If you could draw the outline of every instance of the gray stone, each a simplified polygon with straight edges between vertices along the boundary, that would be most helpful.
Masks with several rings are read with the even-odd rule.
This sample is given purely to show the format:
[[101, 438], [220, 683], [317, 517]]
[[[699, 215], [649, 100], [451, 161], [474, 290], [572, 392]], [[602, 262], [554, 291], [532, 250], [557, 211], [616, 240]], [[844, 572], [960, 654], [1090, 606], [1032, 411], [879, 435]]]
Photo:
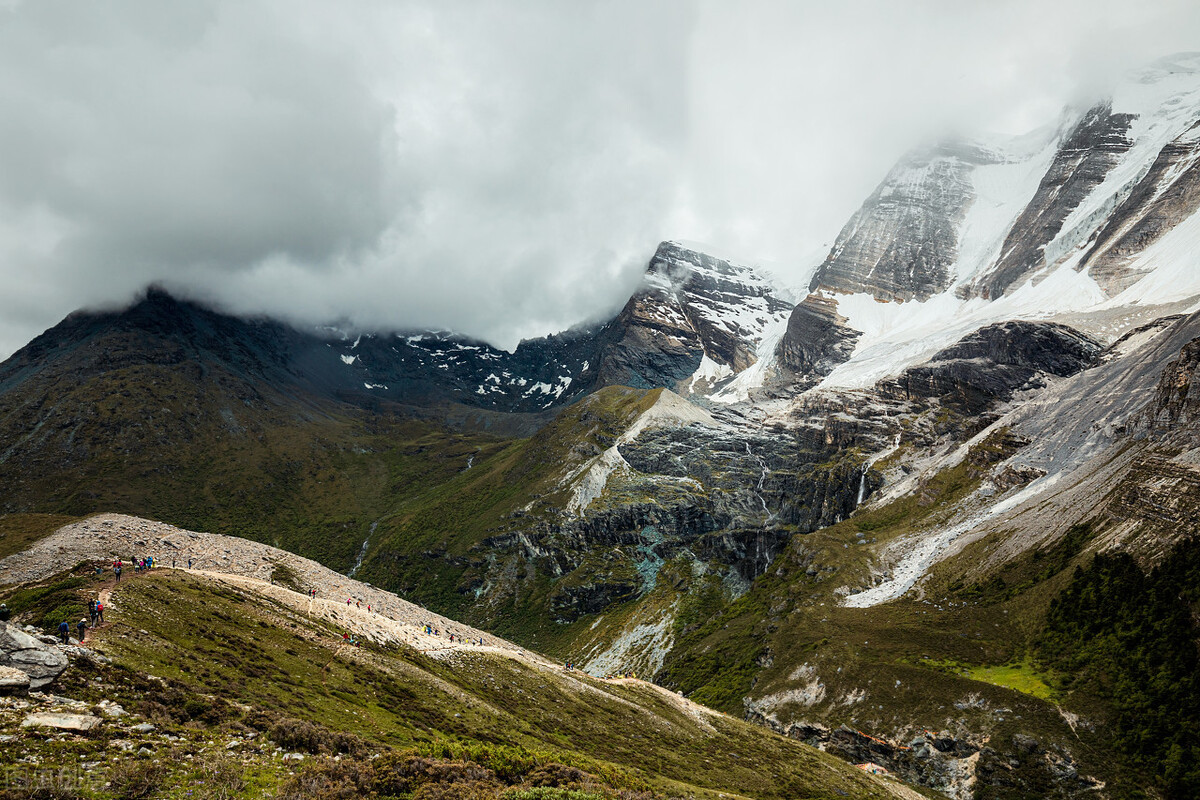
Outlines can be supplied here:
[[0, 666], [14, 667], [30, 676], [30, 689], [40, 689], [53, 681], [68, 667], [67, 656], [55, 648], [45, 645], [29, 634], [8, 623], [0, 623]]
[[132, 730], [139, 733], [149, 733], [155, 731], [155, 725], [148, 723], [143, 723], [133, 726]]
[[22, 727], [48, 727], [63, 730], [81, 732], [87, 732], [101, 724], [102, 720], [97, 717], [89, 715], [66, 714], [50, 712], [38, 712], [27, 716], [22, 723]]
[[0, 696], [17, 695], [24, 695], [28, 693], [30, 686], [30, 677], [24, 671], [11, 667], [0, 667]]

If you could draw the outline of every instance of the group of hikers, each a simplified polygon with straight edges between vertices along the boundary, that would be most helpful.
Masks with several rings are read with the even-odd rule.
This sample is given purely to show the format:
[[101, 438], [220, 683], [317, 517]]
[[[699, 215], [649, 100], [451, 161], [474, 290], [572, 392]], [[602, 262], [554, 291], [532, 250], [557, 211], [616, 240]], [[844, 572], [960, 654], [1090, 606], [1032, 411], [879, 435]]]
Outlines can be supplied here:
[[[603, 675], [603, 679], [608, 680], [619, 679], [623, 678], [636, 679], [636, 674], [630, 670], [626, 672], [614, 672]], [[569, 660], [564, 663], [564, 671], [573, 671], [578, 668], [573, 660]]]
[[[144, 558], [131, 559], [135, 573], [146, 572], [155, 567], [155, 559], [152, 555]], [[116, 582], [120, 582], [125, 565], [123, 559], [117, 558], [112, 561], [111, 566], [114, 576]], [[100, 565], [96, 564], [95, 569], [97, 575], [102, 574], [104, 568]], [[173, 559], [172, 564], [172, 568], [176, 567]], [[189, 570], [191, 566], [191, 559], [189, 559]]]
[[[464, 644], [483, 646], [485, 640], [481, 637], [465, 637], [461, 634], [457, 634], [447, 629], [447, 633], [450, 642], [456, 642]], [[428, 623], [423, 623], [423, 632], [427, 635], [441, 637], [441, 630]]]
[[[85, 639], [86, 633], [89, 628], [93, 628], [104, 621], [104, 613], [105, 607], [103, 603], [97, 599], [89, 599], [88, 606], [88, 616], [80, 619], [75, 626], [77, 630], [77, 639], [81, 644]], [[68, 645], [70, 638], [70, 624], [64, 620], [58, 625], [58, 634], [63, 645]]]

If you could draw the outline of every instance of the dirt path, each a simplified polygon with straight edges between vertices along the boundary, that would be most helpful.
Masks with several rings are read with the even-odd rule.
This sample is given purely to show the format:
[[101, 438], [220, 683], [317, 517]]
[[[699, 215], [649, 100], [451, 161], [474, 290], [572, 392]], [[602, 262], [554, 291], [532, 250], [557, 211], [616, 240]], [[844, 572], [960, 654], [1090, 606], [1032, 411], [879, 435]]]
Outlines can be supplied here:
[[[578, 671], [564, 672], [562, 665], [491, 634], [442, 617], [397, 596], [338, 573], [308, 559], [263, 544], [215, 534], [187, 531], [162, 523], [116, 514], [101, 514], [64, 527], [25, 550], [0, 561], [0, 584], [14, 584], [45, 579], [84, 560], [106, 562], [154, 556], [158, 571], [171, 568], [172, 561], [179, 570], [262, 596], [298, 613], [330, 622], [352, 636], [383, 644], [405, 645], [437, 658], [451, 659], [472, 653], [496, 655], [516, 659], [537, 670], [551, 670], [584, 691], [599, 692], [645, 711], [605, 686], [624, 685], [654, 693], [710, 730], [714, 721], [726, 716], [655, 684], [632, 678], [599, 679]], [[125, 583], [147, 577], [127, 570], [120, 583], [110, 578], [103, 583], [97, 596], [107, 610], [119, 615], [120, 607], [112, 604], [113, 591]], [[318, 590], [316, 597], [270, 582], [271, 574], [277, 564], [287, 565], [298, 577], [302, 588]], [[900, 800], [926, 800], [922, 795], [892, 779], [874, 777], [876, 782]], [[331, 664], [347, 646], [339, 643], [332, 650]], [[439, 632], [435, 635], [425, 634], [426, 625]], [[111, 618], [98, 627], [106, 628], [112, 624]]]
[[[119, 558], [129, 562], [152, 555], [161, 569], [192, 567], [194, 572], [230, 582], [237, 578], [255, 580], [263, 593], [271, 592], [270, 578], [277, 565], [286, 565], [296, 575], [302, 589], [317, 589], [317, 599], [310, 600], [303, 592], [294, 594], [307, 605], [297, 610], [317, 615], [384, 641], [402, 641], [431, 654], [458, 650], [449, 643], [449, 634], [485, 643], [483, 647], [519, 653], [534, 661], [546, 661], [539, 656], [491, 634], [437, 615], [396, 595], [342, 575], [318, 563], [267, 545], [227, 536], [185, 530], [166, 524], [119, 514], [102, 514], [68, 525], [34, 544], [30, 549], [0, 560], [0, 585], [42, 580], [84, 560], [110, 562]], [[440, 637], [426, 637], [420, 632], [426, 624], [441, 632]], [[127, 570], [121, 581], [141, 578]], [[385, 620], [414, 629], [396, 628]], [[281, 592], [289, 592], [283, 586], [274, 586]]]

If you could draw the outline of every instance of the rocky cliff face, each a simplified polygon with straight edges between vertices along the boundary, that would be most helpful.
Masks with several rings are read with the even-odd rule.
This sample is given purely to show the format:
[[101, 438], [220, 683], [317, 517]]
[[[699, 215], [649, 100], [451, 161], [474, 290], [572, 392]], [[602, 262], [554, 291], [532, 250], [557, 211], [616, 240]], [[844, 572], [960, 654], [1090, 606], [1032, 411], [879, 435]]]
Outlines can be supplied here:
[[1081, 263], [1080, 268], [1087, 271], [1109, 295], [1116, 295], [1144, 275], [1135, 268], [1135, 258], [1198, 210], [1200, 204], [1200, 120], [1186, 132], [1163, 148], [1145, 176], [1107, 219]]
[[[839, 457], [823, 441], [810, 450], [809, 443], [784, 431], [760, 431], [731, 425], [717, 428], [695, 426], [650, 428], [617, 447], [625, 466], [608, 477], [604, 491], [576, 517], [560, 516], [556, 519], [514, 520], [514, 532], [488, 539], [477, 551], [509, 567], [492, 570], [517, 576], [516, 563], [523, 561], [539, 573], [554, 575], [556, 584], [549, 604], [557, 620], [569, 623], [584, 614], [604, 613], [614, 605], [641, 598], [654, 588], [661, 566], [681, 557], [697, 569], [721, 577], [740, 592], [763, 573], [795, 532], [810, 532], [844, 519], [880, 485], [879, 475], [867, 472], [856, 456]], [[496, 585], [491, 590], [510, 594], [514, 589]]]
[[837, 366], [850, 358], [861, 333], [847, 326], [848, 320], [837, 313], [837, 302], [831, 298], [813, 293], [794, 309], [788, 321], [787, 330], [777, 346], [777, 361], [800, 388], [806, 388], [816, 384]]
[[1130, 114], [1114, 113], [1109, 102], [1093, 107], [1066, 137], [1032, 200], [1013, 225], [1004, 243], [999, 260], [985, 275], [966, 290], [965, 294], [989, 298], [999, 297], [1012, 287], [1047, 266], [1046, 248], [1060, 233], [1069, 216], [1105, 179], [1132, 144], [1127, 134], [1134, 117]]
[[1178, 358], [1167, 364], [1155, 390], [1153, 399], [1142, 413], [1138, 426], [1154, 433], [1165, 434], [1180, 432], [1193, 435], [1199, 433], [1197, 424], [1200, 420], [1200, 367], [1200, 338], [1190, 341], [1181, 348]]
[[1103, 347], [1091, 338], [1062, 324], [1010, 321], [984, 327], [936, 354], [928, 363], [907, 369], [894, 379], [884, 380], [879, 388], [885, 395], [905, 399], [936, 398], [969, 414], [981, 413], [997, 401], [1009, 400], [1017, 389], [1038, 386], [1039, 377], [1049, 375], [1068, 377], [1097, 363]]
[[706, 393], [725, 378], [741, 372], [758, 360], [758, 349], [768, 328], [785, 320], [793, 305], [780, 297], [778, 290], [748, 267], [739, 266], [669, 241], [660, 245], [647, 270], [643, 287], [633, 296], [603, 336], [604, 341], [597, 381], [598, 385], [629, 385], [637, 388], [674, 387], [695, 375], [688, 388]]
[[995, 161], [995, 154], [964, 142], [956, 141], [910, 155], [901, 161], [842, 229], [830, 253], [814, 275], [809, 289], [849, 293], [866, 292], [882, 300], [925, 300], [949, 287], [957, 254], [959, 228], [975, 196], [969, 173], [978, 165]]

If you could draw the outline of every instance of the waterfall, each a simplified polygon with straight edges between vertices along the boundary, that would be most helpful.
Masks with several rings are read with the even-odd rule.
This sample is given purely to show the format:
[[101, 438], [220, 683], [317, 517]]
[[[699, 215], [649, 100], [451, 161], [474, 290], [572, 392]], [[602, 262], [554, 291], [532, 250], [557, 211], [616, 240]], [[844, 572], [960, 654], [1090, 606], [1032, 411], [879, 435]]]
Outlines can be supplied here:
[[861, 472], [860, 479], [860, 483], [856, 502], [856, 506], [861, 505], [864, 499], [866, 488], [867, 466], [864, 465]]
[[370, 524], [368, 535], [362, 544], [355, 564], [347, 574], [347, 577], [353, 578], [361, 566], [366, 555], [370, 539], [377, 527], [378, 520]]
[[756, 489], [755, 493], [759, 500], [764, 512], [767, 516], [768, 524], [774, 517], [768, 507], [762, 494], [765, 480], [769, 473], [769, 469], [762, 458], [752, 452], [749, 442], [744, 442], [747, 454], [756, 460], [761, 468], [760, 476], [756, 485]]

